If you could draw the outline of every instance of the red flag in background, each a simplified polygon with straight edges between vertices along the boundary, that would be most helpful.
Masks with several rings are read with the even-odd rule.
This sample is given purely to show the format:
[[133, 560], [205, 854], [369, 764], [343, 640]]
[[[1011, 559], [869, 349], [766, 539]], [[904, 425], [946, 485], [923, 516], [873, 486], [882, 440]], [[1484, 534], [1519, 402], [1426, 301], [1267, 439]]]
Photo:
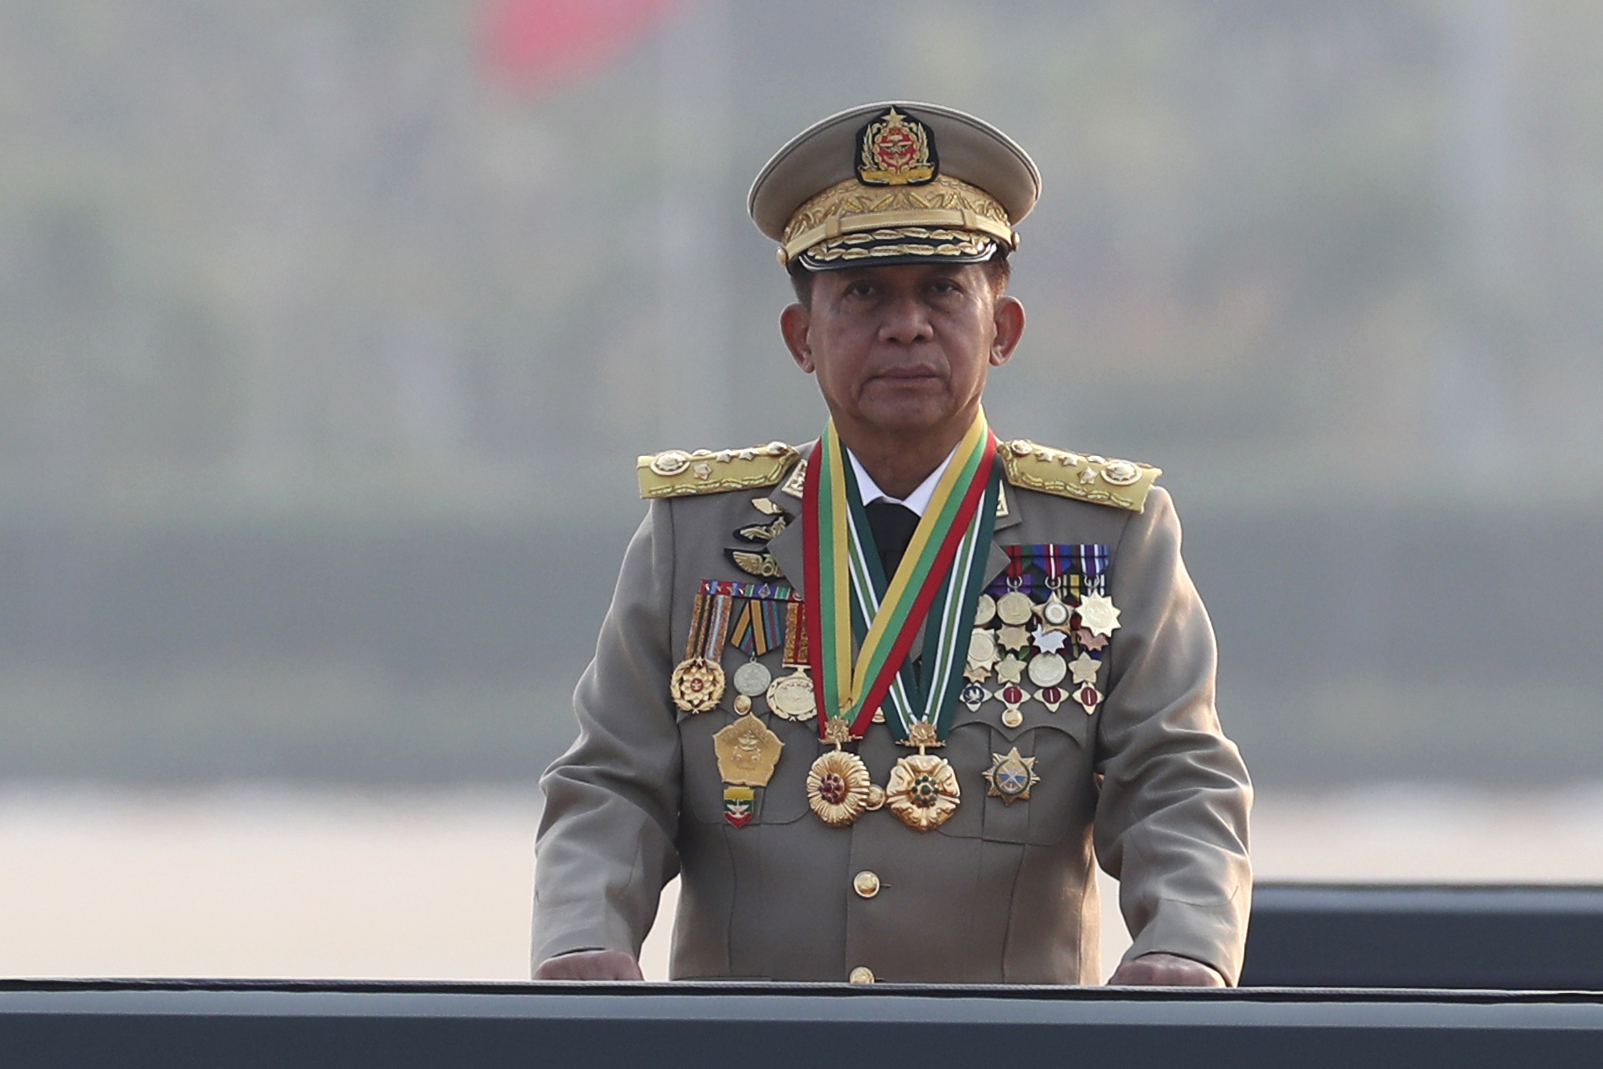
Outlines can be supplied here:
[[584, 78], [598, 71], [685, 1], [681, 0], [488, 0], [481, 10], [480, 33], [481, 53], [486, 75], [500, 84], [527, 92], [539, 92]]

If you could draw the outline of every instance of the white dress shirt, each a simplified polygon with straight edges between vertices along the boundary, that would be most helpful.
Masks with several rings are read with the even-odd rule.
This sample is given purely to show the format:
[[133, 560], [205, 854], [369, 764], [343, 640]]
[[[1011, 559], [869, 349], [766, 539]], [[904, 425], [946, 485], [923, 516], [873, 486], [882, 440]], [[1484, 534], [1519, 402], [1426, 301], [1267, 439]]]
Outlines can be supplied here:
[[956, 451], [956, 447], [906, 499], [896, 499], [885, 493], [874, 481], [851, 450], [847, 450], [862, 502], [865, 506], [873, 501], [882, 499], [888, 502], [902, 505], [922, 518], [941, 478], [952, 461]]

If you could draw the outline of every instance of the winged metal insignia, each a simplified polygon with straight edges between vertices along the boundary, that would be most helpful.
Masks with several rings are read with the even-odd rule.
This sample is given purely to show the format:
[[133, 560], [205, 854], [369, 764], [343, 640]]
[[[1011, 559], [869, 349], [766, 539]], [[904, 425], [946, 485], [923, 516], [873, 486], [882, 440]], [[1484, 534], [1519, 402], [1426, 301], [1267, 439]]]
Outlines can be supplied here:
[[736, 530], [735, 535], [744, 541], [761, 544], [765, 544], [770, 541], [785, 529], [789, 521], [789, 516], [782, 513], [772, 523], [764, 525], [760, 524], [743, 527]]
[[765, 550], [758, 552], [729, 548], [725, 552], [726, 557], [738, 568], [745, 573], [762, 578], [784, 578], [784, 574], [775, 558]]

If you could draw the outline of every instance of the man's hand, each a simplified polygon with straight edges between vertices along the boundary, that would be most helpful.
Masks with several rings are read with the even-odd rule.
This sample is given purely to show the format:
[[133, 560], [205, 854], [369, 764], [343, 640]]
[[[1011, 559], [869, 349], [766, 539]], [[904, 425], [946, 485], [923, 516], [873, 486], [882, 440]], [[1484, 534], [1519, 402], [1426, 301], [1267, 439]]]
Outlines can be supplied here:
[[1149, 953], [1120, 965], [1108, 981], [1108, 986], [1123, 986], [1128, 985], [1225, 987], [1223, 976], [1209, 966], [1191, 959], [1165, 953]]
[[593, 950], [568, 953], [549, 958], [538, 966], [534, 973], [534, 980], [642, 981], [644, 977], [636, 959], [626, 952], [614, 950]]

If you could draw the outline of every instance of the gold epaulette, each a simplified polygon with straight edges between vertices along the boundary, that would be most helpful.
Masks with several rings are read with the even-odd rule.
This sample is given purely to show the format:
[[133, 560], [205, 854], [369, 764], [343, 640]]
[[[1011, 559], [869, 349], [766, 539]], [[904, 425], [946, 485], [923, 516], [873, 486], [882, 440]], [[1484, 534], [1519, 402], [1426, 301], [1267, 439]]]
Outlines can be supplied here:
[[1138, 512], [1143, 510], [1145, 498], [1162, 470], [1144, 464], [1071, 452], [1038, 445], [1026, 439], [1017, 439], [1003, 443], [1000, 448], [1007, 479], [1012, 485], [1065, 497], [1118, 507]]
[[796, 448], [781, 442], [772, 442], [766, 445], [734, 450], [684, 452], [680, 450], [668, 450], [655, 455], [638, 457], [637, 468], [641, 497], [646, 498], [676, 497], [768, 487], [778, 483], [800, 455]]

